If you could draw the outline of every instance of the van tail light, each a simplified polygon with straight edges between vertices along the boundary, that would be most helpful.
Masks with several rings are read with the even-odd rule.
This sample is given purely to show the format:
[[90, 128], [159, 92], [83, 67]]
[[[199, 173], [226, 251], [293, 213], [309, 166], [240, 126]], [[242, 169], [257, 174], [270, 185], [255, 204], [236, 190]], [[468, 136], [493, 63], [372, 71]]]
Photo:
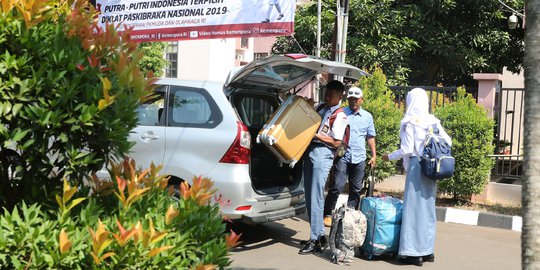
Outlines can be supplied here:
[[238, 211], [247, 211], [251, 210], [252, 206], [251, 205], [247, 205], [245, 206], [241, 206], [236, 208], [235, 210]]
[[219, 162], [222, 163], [245, 164], [249, 164], [250, 159], [251, 147], [251, 137], [248, 128], [244, 124], [237, 120], [237, 124], [238, 130], [237, 135], [234, 141], [226, 153]]

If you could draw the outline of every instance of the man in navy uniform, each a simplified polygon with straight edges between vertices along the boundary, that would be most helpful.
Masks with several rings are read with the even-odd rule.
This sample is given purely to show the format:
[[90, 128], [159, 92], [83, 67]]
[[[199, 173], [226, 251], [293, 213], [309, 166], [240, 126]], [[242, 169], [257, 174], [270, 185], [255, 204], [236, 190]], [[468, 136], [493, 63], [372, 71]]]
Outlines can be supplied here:
[[316, 252], [320, 252], [327, 243], [325, 235], [323, 220], [324, 196], [324, 189], [328, 175], [332, 165], [336, 149], [340, 145], [345, 133], [348, 122], [347, 117], [340, 107], [340, 102], [343, 96], [344, 86], [341, 82], [333, 80], [327, 84], [325, 95], [325, 102], [316, 109], [322, 117], [322, 122], [309, 147], [304, 162], [304, 185], [307, 211], [310, 225], [310, 240], [301, 242], [305, 245], [299, 250], [299, 254], [311, 254]]

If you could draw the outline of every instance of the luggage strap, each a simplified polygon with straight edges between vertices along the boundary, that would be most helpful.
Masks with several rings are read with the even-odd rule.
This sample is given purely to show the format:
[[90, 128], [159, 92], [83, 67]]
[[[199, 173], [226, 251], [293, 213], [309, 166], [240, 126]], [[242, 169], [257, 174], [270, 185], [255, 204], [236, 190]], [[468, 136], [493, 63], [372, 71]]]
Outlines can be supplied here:
[[[333, 126], [334, 123], [337, 117], [338, 113], [343, 112], [345, 111], [341, 107], [333, 111], [329, 119], [330, 130], [332, 130]], [[350, 125], [348, 124], [345, 130], [344, 136], [342, 140], [342, 144], [345, 144], [346, 148], [348, 146], [350, 138]], [[318, 106], [316, 110], [318, 113], [326, 107], [321, 105], [319, 106]], [[324, 123], [321, 123], [321, 125], [324, 125]]]

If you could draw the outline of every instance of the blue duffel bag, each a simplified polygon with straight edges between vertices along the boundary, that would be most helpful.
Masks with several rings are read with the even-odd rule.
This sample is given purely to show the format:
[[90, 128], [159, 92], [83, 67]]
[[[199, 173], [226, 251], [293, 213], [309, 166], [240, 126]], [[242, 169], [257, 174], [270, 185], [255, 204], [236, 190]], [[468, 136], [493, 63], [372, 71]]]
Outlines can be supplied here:
[[362, 247], [362, 250], [367, 259], [373, 259], [373, 257], [385, 254], [397, 254], [399, 246], [402, 212], [402, 201], [390, 196], [377, 196], [375, 197], [366, 197], [362, 199], [361, 206], [361, 212], [367, 217], [367, 228], [366, 237]]

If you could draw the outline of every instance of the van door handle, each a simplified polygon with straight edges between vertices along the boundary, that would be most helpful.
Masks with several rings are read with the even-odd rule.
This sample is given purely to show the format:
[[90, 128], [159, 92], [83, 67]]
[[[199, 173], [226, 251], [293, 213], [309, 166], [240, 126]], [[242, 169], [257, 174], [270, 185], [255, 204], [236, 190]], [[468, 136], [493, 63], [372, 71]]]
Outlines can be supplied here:
[[140, 138], [142, 139], [140, 140], [146, 141], [150, 141], [159, 139], [159, 135], [152, 134], [154, 133], [150, 131], [151, 132], [146, 132], [142, 134], [141, 134]]

